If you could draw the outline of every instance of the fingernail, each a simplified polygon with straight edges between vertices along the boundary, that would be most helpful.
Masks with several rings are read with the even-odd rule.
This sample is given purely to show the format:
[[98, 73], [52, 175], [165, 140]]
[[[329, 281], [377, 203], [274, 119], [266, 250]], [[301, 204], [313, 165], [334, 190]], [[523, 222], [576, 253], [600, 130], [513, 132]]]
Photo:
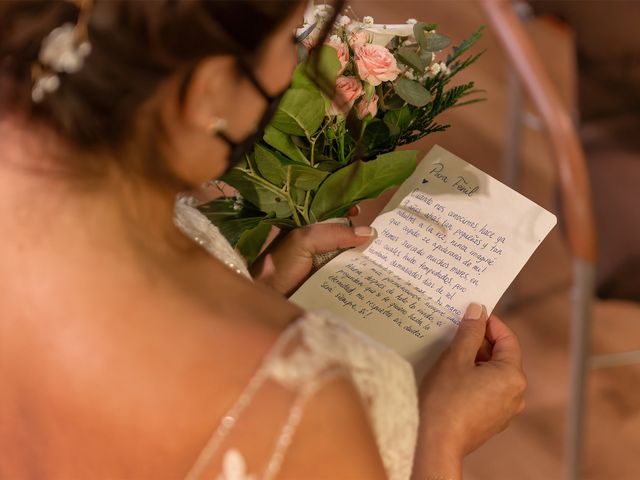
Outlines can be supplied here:
[[356, 204], [355, 207], [356, 211], [357, 211], [356, 215], [359, 215], [361, 212], [361, 208], [360, 206]]
[[336, 218], [332, 218], [318, 223], [327, 224], [342, 224], [347, 226], [351, 226], [351, 222], [349, 218], [343, 217], [340, 217]]
[[373, 237], [376, 235], [376, 231], [373, 227], [367, 226], [359, 226], [354, 228], [354, 232], [356, 236], [367, 237]]
[[484, 307], [476, 303], [471, 303], [467, 309], [465, 315], [464, 319], [476, 320], [480, 319], [482, 315]]

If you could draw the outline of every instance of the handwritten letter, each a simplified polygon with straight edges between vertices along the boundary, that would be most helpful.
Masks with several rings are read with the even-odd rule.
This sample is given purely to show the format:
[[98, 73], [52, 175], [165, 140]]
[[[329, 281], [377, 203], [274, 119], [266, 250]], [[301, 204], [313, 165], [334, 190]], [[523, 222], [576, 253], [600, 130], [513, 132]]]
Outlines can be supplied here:
[[322, 268], [295, 293], [291, 299], [307, 309], [326, 308], [335, 312], [357, 328], [395, 349], [420, 370], [428, 367], [451, 337], [469, 302], [483, 303], [490, 312], [501, 296], [534, 251], [556, 223], [555, 216], [481, 171], [436, 145], [423, 160], [411, 177], [407, 179], [372, 225], [378, 232], [377, 238], [366, 248], [343, 253]]

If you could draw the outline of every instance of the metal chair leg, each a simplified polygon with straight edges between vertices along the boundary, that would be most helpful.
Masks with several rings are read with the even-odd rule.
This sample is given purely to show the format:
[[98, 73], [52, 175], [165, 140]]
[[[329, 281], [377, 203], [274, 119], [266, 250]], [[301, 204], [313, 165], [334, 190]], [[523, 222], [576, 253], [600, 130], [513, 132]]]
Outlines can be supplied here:
[[584, 443], [583, 438], [587, 380], [589, 361], [592, 306], [595, 288], [595, 264], [577, 259], [574, 262], [574, 280], [572, 318], [570, 344], [570, 395], [567, 408], [567, 417], [565, 475], [565, 480], [580, 480]]

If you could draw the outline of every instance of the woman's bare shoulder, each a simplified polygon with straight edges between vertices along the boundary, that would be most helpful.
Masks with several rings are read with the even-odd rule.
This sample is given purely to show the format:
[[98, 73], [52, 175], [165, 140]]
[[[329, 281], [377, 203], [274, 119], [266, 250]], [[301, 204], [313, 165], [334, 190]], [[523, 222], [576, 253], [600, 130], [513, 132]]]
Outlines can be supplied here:
[[359, 395], [350, 381], [345, 378], [338, 378], [325, 385], [308, 403], [290, 449], [284, 461], [280, 477], [284, 479], [310, 478], [319, 479], [346, 478], [365, 478], [373, 480], [386, 478], [385, 472], [372, 429]]
[[[300, 313], [285, 302], [249, 285], [225, 290], [225, 281], [211, 284], [213, 300], [198, 299], [172, 291], [135, 289], [122, 282], [118, 285], [108, 284], [106, 279], [96, 279], [82, 296], [80, 286], [66, 285], [40, 303], [26, 303], [17, 298], [2, 322], [18, 318], [6, 332], [0, 354], [0, 363], [6, 366], [1, 379], [0, 410], [3, 414], [0, 449], [16, 453], [0, 458], [0, 470], [13, 473], [22, 468], [41, 468], [53, 476], [82, 478], [102, 472], [111, 477], [161, 478], [182, 476], [231, 403], [239, 396], [286, 324], [294, 320]], [[238, 280], [231, 276], [227, 280], [233, 287]], [[39, 452], [37, 459], [29, 458], [29, 452]]]

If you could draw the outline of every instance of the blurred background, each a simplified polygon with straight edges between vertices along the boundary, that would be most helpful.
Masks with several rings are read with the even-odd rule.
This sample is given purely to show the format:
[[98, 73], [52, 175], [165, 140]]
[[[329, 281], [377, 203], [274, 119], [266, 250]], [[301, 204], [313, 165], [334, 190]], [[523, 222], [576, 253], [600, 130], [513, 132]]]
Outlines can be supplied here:
[[[353, 0], [353, 7], [357, 16], [372, 15], [378, 23], [403, 23], [409, 18], [441, 24], [440, 31], [458, 42], [481, 24], [488, 26], [479, 47], [488, 49], [480, 61], [461, 75], [461, 80], [474, 80], [486, 93], [487, 101], [444, 114], [452, 129], [424, 138], [417, 146], [424, 154], [435, 142], [506, 183], [559, 216], [559, 224], [533, 256], [497, 309], [522, 340], [529, 385], [527, 409], [502, 433], [469, 457], [465, 465], [465, 480], [542, 480], [577, 478], [592, 480], [640, 480], [640, 0], [557, 0], [505, 2], [514, 11], [540, 61], [537, 68], [550, 79], [563, 109], [570, 115], [584, 153], [583, 170], [588, 173], [591, 199], [586, 202], [595, 221], [593, 229], [598, 237], [597, 255], [585, 262], [597, 266], [592, 290], [588, 271], [585, 279], [584, 258], [577, 258], [567, 234], [574, 223], [562, 205], [584, 202], [579, 169], [559, 178], [560, 162], [554, 148], [542, 114], [517, 73], [496, 25], [478, 0]], [[569, 356], [573, 348], [570, 339], [579, 329], [573, 322], [582, 303], [586, 311], [584, 326], [587, 349], [584, 356], [586, 387], [582, 430], [575, 430], [583, 449], [579, 472], [568, 469], [567, 415], [576, 409], [576, 397], [571, 395], [572, 382], [569, 368], [581, 365]], [[366, 204], [358, 223], [369, 223], [389, 198], [385, 197]], [[574, 303], [580, 281], [588, 295]], [[585, 241], [583, 232], [574, 232], [574, 242]], [[577, 175], [575, 194], [571, 189], [572, 175]]]

